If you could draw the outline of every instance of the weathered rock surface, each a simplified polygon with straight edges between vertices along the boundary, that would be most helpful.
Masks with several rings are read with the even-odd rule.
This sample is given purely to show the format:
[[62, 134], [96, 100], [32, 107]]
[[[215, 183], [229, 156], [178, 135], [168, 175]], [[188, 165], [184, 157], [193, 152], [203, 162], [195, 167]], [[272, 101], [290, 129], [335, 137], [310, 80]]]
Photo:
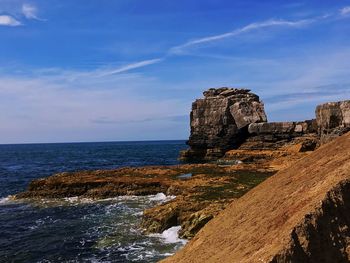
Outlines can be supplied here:
[[350, 131], [350, 100], [345, 101], [327, 103], [317, 106], [316, 111], [316, 117], [318, 128], [318, 132], [321, 139], [321, 143], [325, 143], [349, 131]]
[[238, 146], [246, 138], [247, 127], [250, 123], [263, 122], [267, 121], [263, 103], [260, 101], [258, 96], [245, 89], [220, 88], [218, 89], [210, 89], [204, 92], [204, 98], [196, 100], [192, 105], [192, 109], [190, 117], [191, 121], [191, 134], [188, 143], [191, 148], [190, 150], [182, 154], [183, 159], [190, 160], [208, 160], [220, 157], [228, 150]]
[[[188, 144], [191, 148], [181, 153], [180, 159], [187, 161], [206, 161], [215, 160], [224, 156], [227, 151], [234, 149], [276, 149], [288, 143], [295, 138], [307, 136], [312, 137], [309, 144], [304, 150], [313, 150], [319, 146], [317, 132], [320, 130], [316, 119], [299, 122], [274, 122], [268, 123], [264, 110], [264, 106], [258, 96], [245, 89], [218, 88], [220, 89], [210, 89], [204, 92], [204, 98], [196, 100], [192, 105], [191, 120], [191, 132]], [[346, 116], [340, 119], [345, 120], [349, 114], [343, 110], [348, 108], [342, 104], [335, 107], [343, 112], [336, 115]]]
[[190, 263], [201, 262], [237, 262], [242, 263], [249, 262], [304, 262], [317, 263], [350, 262], [350, 139], [350, 132], [323, 146], [265, 181], [234, 202], [202, 228], [200, 232], [180, 251], [162, 262]]
[[319, 145], [319, 140], [317, 134], [317, 125], [316, 120], [309, 120], [301, 122], [282, 122], [260, 123], [253, 123], [248, 126], [248, 131], [249, 135], [244, 143], [240, 145], [239, 149], [277, 149], [287, 144], [293, 140], [295, 141], [298, 140], [303, 143], [303, 150], [307, 151], [316, 149]]

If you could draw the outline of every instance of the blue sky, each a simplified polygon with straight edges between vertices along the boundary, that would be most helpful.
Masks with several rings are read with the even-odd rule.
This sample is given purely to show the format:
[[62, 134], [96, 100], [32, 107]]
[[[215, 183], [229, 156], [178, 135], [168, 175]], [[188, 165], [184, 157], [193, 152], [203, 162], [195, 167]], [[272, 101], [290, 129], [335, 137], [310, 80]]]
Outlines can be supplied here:
[[189, 134], [189, 113], [192, 101], [202, 95], [202, 91], [208, 88], [221, 86], [246, 87], [259, 95], [264, 102], [269, 121], [300, 120], [313, 118], [315, 106], [323, 102], [350, 99], [350, 0], [307, 1], [209, 0], [74, 0], [0, 0], [0, 143], [135, 140], [170, 139], [186, 139]]

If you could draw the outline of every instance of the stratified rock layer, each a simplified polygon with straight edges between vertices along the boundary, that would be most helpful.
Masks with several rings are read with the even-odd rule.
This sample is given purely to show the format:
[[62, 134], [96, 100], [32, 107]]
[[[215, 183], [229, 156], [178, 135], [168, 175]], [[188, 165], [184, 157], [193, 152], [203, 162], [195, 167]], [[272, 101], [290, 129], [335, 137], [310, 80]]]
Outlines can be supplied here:
[[345, 101], [333, 102], [327, 103], [317, 106], [316, 111], [316, 115], [318, 130], [322, 143], [325, 143], [349, 131], [350, 131], [350, 100]]
[[210, 89], [204, 92], [204, 99], [198, 99], [192, 104], [191, 119], [191, 134], [188, 143], [191, 149], [183, 154], [183, 158], [189, 160], [193, 159], [206, 160], [214, 158], [222, 157], [227, 150], [238, 146], [246, 137], [247, 127], [250, 123], [263, 122], [267, 121], [263, 103], [260, 101], [258, 96], [245, 89], [220, 88], [218, 89]]
[[322, 146], [318, 149], [289, 167], [279, 172], [256, 187], [239, 199], [231, 203], [228, 207], [212, 220], [181, 250], [172, 257], [168, 258], [164, 262], [188, 263], [203, 262], [237, 262], [241, 263], [260, 262], [305, 262], [316, 263], [350, 262], [350, 132]]

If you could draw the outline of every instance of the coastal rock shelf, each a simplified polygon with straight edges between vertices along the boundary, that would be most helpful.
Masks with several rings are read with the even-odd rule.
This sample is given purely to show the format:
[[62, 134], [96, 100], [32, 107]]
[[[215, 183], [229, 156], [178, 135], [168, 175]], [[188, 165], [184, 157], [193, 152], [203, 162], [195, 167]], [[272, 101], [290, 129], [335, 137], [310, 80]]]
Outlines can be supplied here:
[[[60, 173], [49, 177], [32, 181], [29, 186], [27, 191], [17, 194], [14, 198], [21, 199], [29, 199], [79, 197], [96, 199], [114, 197], [122, 195], [153, 195], [161, 192], [167, 195], [177, 196], [173, 200], [144, 211], [141, 227], [145, 229], [145, 233], [159, 233], [171, 227], [181, 225], [180, 237], [189, 239], [195, 236], [198, 231], [228, 205], [232, 201], [240, 197], [279, 170], [310, 154], [310, 151], [301, 151], [303, 142], [296, 139], [278, 150], [272, 149], [255, 151], [249, 150], [230, 151], [226, 153], [225, 158], [216, 164], [187, 164], [171, 166], [156, 166], [133, 168], [122, 168], [114, 170], [103, 170]], [[245, 161], [243, 163], [236, 160]]]
[[[34, 180], [30, 184], [27, 191], [16, 195], [17, 199], [29, 199], [77, 197], [100, 199], [125, 195], [153, 195], [159, 193], [176, 196], [176, 198], [162, 205], [144, 211], [142, 226], [146, 233], [159, 233], [173, 226], [182, 225], [180, 236], [191, 239], [202, 227], [231, 201], [241, 196], [253, 187], [274, 173], [271, 169], [257, 171], [243, 165], [237, 168], [223, 167], [213, 164], [193, 164], [191, 165], [159, 166], [132, 168], [124, 168], [113, 170], [103, 170], [62, 173], [46, 178]], [[184, 178], [180, 176], [192, 174]]]

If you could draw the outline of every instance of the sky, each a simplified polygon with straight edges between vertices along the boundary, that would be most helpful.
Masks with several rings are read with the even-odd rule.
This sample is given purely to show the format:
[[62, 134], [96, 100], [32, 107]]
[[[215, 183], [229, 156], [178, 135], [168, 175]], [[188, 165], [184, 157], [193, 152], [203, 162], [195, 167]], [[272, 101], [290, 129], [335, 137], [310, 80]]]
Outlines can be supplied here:
[[189, 135], [189, 114], [192, 102], [208, 88], [225, 86], [250, 89], [259, 96], [264, 103], [269, 121], [297, 121], [314, 118], [316, 105], [324, 102], [350, 99], [350, 0], [314, 0], [296, 1], [272, 0], [105, 0], [0, 0], [0, 143], [69, 142], [102, 141], [187, 139]]

